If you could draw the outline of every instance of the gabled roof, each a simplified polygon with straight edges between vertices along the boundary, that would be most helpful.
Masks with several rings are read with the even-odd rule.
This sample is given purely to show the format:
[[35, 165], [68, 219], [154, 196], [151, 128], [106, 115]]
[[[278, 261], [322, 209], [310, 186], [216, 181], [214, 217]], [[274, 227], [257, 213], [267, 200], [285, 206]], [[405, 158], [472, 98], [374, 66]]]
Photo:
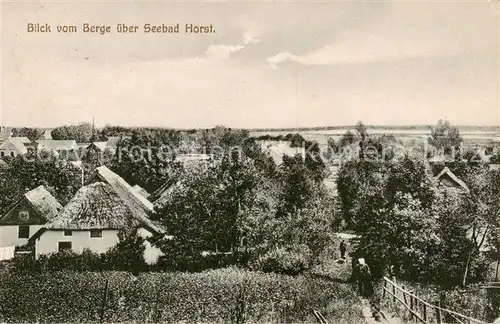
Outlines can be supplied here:
[[10, 207], [2, 218], [8, 216], [11, 211], [15, 206], [19, 204], [22, 199], [24, 199], [30, 204], [33, 209], [38, 215], [40, 217], [46, 221], [52, 220], [64, 207], [46, 190], [44, 186], [38, 186], [38, 187], [25, 193], [19, 200]]
[[40, 186], [24, 194], [25, 198], [30, 202], [33, 207], [37, 211], [48, 220], [51, 220], [63, 207], [57, 200], [54, 196], [53, 196], [46, 190], [44, 186]]
[[448, 167], [444, 167], [443, 170], [434, 178], [439, 182], [446, 177], [456, 184], [457, 186], [461, 187], [464, 191], [469, 192], [469, 189], [465, 182], [464, 182], [455, 175]]
[[42, 149], [47, 149], [56, 151], [61, 150], [69, 150], [78, 149], [78, 146], [75, 140], [38, 140], [39, 148]]
[[153, 226], [152, 230], [160, 233], [164, 232], [161, 226], [149, 220], [149, 216], [154, 210], [153, 204], [146, 198], [130, 186], [125, 180], [105, 166], [102, 166], [95, 169], [95, 173], [90, 182], [104, 182], [110, 185], [118, 196], [131, 208], [136, 211], [137, 215], [141, 215], [141, 217], [146, 218]]
[[15, 151], [19, 154], [26, 154], [28, 151], [24, 144], [23, 143], [19, 138], [14, 138], [10, 137], [12, 138], [7, 138], [0, 146], [0, 150], [8, 150]]
[[107, 147], [107, 143], [109, 142], [94, 142], [89, 145], [94, 145], [102, 151], [104, 151]]
[[78, 230], [101, 229], [125, 229], [134, 227], [143, 226], [151, 230], [158, 232], [156, 226], [140, 211], [134, 208], [121, 199], [110, 184], [102, 182], [96, 182], [81, 188], [66, 206], [46, 227], [48, 229], [63, 229]]
[[111, 185], [118, 194], [123, 198], [128, 200], [139, 208], [147, 212], [153, 211], [153, 204], [135, 190], [122, 178], [118, 175], [105, 166], [102, 166], [95, 169], [97, 180], [102, 181], [107, 183]]
[[26, 137], [11, 137], [12, 139], [20, 142], [24, 144], [30, 144], [31, 142], [31, 140]]
[[132, 188], [134, 191], [140, 194], [147, 199], [150, 195], [146, 190], [138, 185], [134, 185]]
[[170, 178], [169, 180], [165, 182], [162, 186], [155, 191], [148, 197], [149, 201], [151, 201], [155, 203], [156, 206], [156, 201], [166, 193], [178, 180], [179, 179], [174, 178]]
[[40, 139], [49, 140], [53, 139], [51, 134], [52, 130], [51, 129], [47, 129], [47, 131], [46, 129], [42, 135], [41, 135]]

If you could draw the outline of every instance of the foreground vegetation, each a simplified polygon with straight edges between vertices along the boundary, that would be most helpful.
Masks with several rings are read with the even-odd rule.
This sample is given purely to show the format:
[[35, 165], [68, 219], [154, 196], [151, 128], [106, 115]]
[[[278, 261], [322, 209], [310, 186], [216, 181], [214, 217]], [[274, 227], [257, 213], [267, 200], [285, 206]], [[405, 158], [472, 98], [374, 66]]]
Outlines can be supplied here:
[[196, 273], [146, 273], [136, 277], [126, 272], [50, 272], [26, 275], [16, 274], [0, 274], [0, 322], [107, 322], [207, 322], [214, 323], [271, 322], [276, 323], [313, 322], [312, 308], [320, 311], [330, 322], [341, 323], [362, 323], [359, 299], [349, 286], [321, 279], [304, 276], [293, 277], [275, 274], [266, 274], [233, 268], [228, 268]]
[[[480, 284], [474, 285], [470, 285], [466, 288], [443, 289], [441, 286], [424, 284], [417, 284], [413, 282], [404, 281], [400, 281], [399, 284], [423, 300], [433, 305], [438, 305], [443, 308], [483, 321], [487, 323], [491, 323], [499, 316], [498, 311], [500, 304], [500, 293], [499, 289], [486, 289]], [[401, 303], [394, 303], [389, 295], [382, 299], [382, 288], [380, 283], [376, 290], [375, 299], [380, 301], [380, 306], [384, 309], [392, 309], [404, 322], [411, 322], [411, 315]], [[444, 323], [456, 323], [457, 319], [445, 312], [442, 312], [442, 319]], [[436, 312], [428, 309], [427, 318], [432, 322], [437, 322]]]

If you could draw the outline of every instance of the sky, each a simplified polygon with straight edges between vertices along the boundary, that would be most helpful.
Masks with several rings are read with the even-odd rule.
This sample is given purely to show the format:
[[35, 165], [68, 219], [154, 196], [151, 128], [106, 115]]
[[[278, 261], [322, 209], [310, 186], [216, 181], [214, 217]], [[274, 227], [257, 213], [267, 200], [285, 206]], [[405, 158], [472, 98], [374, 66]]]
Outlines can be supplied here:
[[[11, 126], [29, 126], [50, 127], [95, 119], [96, 125], [157, 126], [181, 128], [212, 127], [218, 125], [247, 128], [353, 125], [360, 120], [369, 125], [398, 125], [435, 124], [440, 117], [458, 125], [500, 125], [499, 70], [500, 47], [499, 42], [499, 1], [471, 1], [413, 2], [409, 1], [321, 2], [171, 2], [112, 1], [76, 2], [4, 2], [2, 6], [1, 43], [2, 71], [0, 124]], [[180, 24], [180, 34], [145, 34], [142, 25]], [[215, 32], [206, 34], [185, 34], [184, 24], [213, 25]], [[81, 26], [85, 23], [111, 26], [111, 34], [84, 33]], [[27, 33], [27, 23], [51, 24], [51, 33]], [[136, 34], [118, 34], [115, 27], [121, 23], [140, 26]], [[56, 25], [77, 25], [77, 34], [56, 33]]]

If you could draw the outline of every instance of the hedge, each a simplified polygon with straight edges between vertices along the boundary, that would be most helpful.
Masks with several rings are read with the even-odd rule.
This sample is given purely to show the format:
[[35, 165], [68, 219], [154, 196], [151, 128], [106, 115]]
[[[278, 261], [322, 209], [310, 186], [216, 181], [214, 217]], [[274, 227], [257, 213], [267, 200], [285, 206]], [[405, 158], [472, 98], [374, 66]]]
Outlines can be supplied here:
[[[137, 277], [125, 272], [50, 272], [34, 274], [0, 274], [0, 322], [99, 322], [101, 318], [105, 322], [155, 322], [170, 323], [183, 321], [188, 322], [232, 323], [253, 322], [278, 322], [282, 323], [303, 322], [315, 322], [310, 309], [318, 309], [330, 322], [341, 323], [361, 322], [360, 300], [348, 285], [302, 276], [293, 277], [271, 273], [267, 274], [232, 268], [227, 268], [196, 273], [144, 273]], [[106, 292], [106, 303], [102, 302]]]

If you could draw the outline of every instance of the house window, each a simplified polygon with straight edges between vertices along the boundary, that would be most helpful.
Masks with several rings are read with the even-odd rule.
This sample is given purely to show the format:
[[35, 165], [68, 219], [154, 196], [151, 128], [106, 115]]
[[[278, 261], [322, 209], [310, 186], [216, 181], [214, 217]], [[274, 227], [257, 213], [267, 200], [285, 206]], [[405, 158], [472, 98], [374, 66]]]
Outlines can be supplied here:
[[72, 236], [72, 231], [70, 230], [64, 230], [64, 236]]
[[71, 250], [72, 246], [72, 243], [70, 242], [58, 242], [58, 250], [60, 251], [67, 250]]
[[4, 151], [0, 151], [0, 156], [1, 158], [5, 157], [5, 152]]
[[10, 154], [11, 157], [15, 157], [15, 152], [11, 151]]
[[102, 230], [91, 230], [90, 233], [90, 237], [99, 238], [103, 237], [102, 236]]
[[23, 221], [27, 221], [29, 218], [29, 212], [27, 211], [21, 211], [18, 213], [19, 219], [19, 220]]
[[18, 237], [19, 238], [28, 239], [30, 231], [29, 226], [19, 226]]

